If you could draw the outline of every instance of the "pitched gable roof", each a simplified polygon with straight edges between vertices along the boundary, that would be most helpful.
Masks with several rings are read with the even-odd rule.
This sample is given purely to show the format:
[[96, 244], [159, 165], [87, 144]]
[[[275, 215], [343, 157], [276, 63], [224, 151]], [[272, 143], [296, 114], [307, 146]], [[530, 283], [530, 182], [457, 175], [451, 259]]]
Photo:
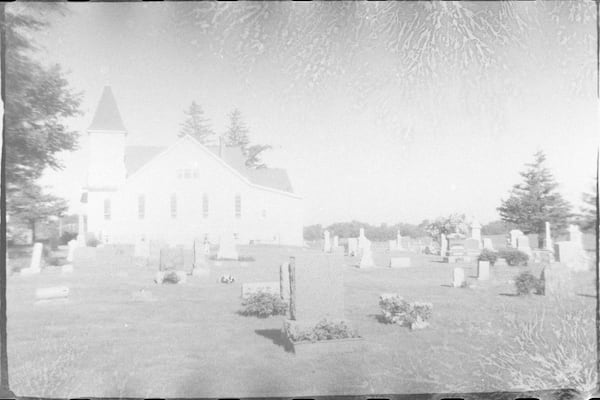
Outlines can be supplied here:
[[[245, 159], [239, 147], [223, 147], [221, 154], [220, 159], [254, 184], [291, 193], [294, 193], [286, 170], [282, 169], [268, 168], [253, 169], [245, 166]], [[125, 163], [127, 176], [131, 175], [159, 154], [166, 150], [168, 147], [146, 146], [128, 146], [125, 150]], [[219, 155], [219, 146], [203, 146], [218, 157]]]
[[88, 130], [122, 131], [126, 131], [112, 91], [110, 86], [105, 86], [93, 119], [91, 124]]

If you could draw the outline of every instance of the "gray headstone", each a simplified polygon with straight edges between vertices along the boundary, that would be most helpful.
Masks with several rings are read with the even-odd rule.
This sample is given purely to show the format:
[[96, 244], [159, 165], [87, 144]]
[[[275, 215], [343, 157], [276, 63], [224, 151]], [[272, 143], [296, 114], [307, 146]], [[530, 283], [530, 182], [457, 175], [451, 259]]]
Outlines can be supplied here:
[[358, 239], [356, 238], [349, 238], [348, 241], [348, 255], [354, 257], [358, 255]]
[[295, 299], [295, 314], [296, 320], [318, 321], [324, 318], [341, 318], [344, 314], [344, 292], [342, 264], [343, 258], [327, 254], [311, 253], [298, 253], [295, 258], [295, 278], [296, 282]]

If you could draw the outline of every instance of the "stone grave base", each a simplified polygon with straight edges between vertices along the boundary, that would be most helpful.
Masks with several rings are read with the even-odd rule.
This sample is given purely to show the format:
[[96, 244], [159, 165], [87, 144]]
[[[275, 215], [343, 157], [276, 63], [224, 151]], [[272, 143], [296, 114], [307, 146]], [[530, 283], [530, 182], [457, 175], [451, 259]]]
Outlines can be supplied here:
[[[309, 329], [315, 327], [318, 321], [306, 322], [308, 321], [301, 321], [285, 320], [281, 334], [286, 348], [291, 350], [297, 357], [314, 357], [325, 354], [359, 352], [363, 350], [365, 345], [365, 339], [361, 337], [355, 338], [351, 338], [323, 340], [313, 342], [309, 341], [295, 342], [288, 335], [285, 327], [288, 323], [292, 328], [297, 327], [300, 329]], [[342, 320], [336, 319], [332, 319], [333, 322], [339, 322]]]

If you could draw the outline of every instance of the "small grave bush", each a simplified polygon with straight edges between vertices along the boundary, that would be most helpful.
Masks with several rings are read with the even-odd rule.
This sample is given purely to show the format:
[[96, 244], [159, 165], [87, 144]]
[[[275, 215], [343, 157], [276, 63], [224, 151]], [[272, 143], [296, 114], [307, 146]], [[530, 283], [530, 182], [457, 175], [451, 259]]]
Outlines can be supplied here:
[[515, 279], [515, 284], [517, 291], [517, 295], [528, 295], [533, 293], [538, 294], [544, 294], [544, 280], [537, 278], [529, 272], [526, 271], [518, 275]]
[[493, 266], [497, 260], [498, 256], [499, 255], [495, 252], [488, 249], [483, 249], [481, 253], [478, 258], [478, 261], [488, 261], [490, 264], [490, 266]]
[[432, 303], [417, 302], [409, 303], [400, 296], [396, 295], [396, 296], [381, 298], [379, 304], [383, 313], [383, 319], [386, 323], [390, 323], [411, 326], [416, 323], [421, 323], [426, 321], [432, 317]]
[[356, 338], [360, 338], [360, 337], [355, 329], [351, 329], [344, 321], [333, 321], [325, 319], [319, 321], [315, 327], [311, 329], [300, 329], [297, 325], [285, 324], [285, 328], [287, 336], [292, 342], [314, 342], [319, 341], [341, 339]]
[[513, 266], [523, 266], [527, 265], [529, 257], [526, 253], [515, 249], [507, 249], [499, 251], [497, 257], [505, 259], [508, 265]]
[[242, 315], [249, 316], [256, 316], [260, 318], [265, 318], [274, 315], [285, 315], [289, 305], [277, 295], [270, 293], [262, 292], [258, 292], [247, 297], [242, 304], [245, 308], [241, 312]]

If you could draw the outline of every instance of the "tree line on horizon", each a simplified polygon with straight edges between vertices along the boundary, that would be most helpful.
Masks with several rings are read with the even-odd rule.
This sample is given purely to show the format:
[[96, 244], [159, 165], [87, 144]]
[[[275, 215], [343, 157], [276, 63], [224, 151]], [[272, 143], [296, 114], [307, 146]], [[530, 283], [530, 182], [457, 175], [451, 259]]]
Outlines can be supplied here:
[[[538, 234], [538, 246], [542, 247], [545, 234], [545, 223], [550, 222], [552, 237], [556, 238], [564, 235], [569, 224], [578, 225], [582, 231], [591, 233], [595, 231], [598, 222], [596, 218], [596, 195], [593, 188], [589, 193], [584, 193], [582, 197], [584, 205], [577, 213], [558, 191], [558, 185], [549, 169], [545, 166], [546, 156], [541, 150], [534, 154], [533, 162], [524, 164], [526, 168], [520, 173], [523, 180], [512, 188], [507, 199], [501, 199], [501, 204], [497, 208], [500, 218], [482, 226], [481, 233], [485, 235], [507, 234], [511, 229], [520, 229], [525, 234]], [[383, 241], [395, 239], [399, 231], [402, 236], [417, 238], [428, 236], [438, 240], [441, 233], [446, 234], [457, 232], [465, 234], [469, 234], [469, 224], [465, 214], [452, 214], [448, 216], [441, 216], [432, 221], [426, 219], [418, 224], [399, 223], [392, 225], [383, 223], [378, 226], [358, 221], [338, 222], [324, 227], [319, 224], [304, 227], [304, 239], [310, 241], [322, 239], [324, 230], [340, 237], [357, 237], [361, 227], [365, 229], [365, 236], [374, 241]]]

